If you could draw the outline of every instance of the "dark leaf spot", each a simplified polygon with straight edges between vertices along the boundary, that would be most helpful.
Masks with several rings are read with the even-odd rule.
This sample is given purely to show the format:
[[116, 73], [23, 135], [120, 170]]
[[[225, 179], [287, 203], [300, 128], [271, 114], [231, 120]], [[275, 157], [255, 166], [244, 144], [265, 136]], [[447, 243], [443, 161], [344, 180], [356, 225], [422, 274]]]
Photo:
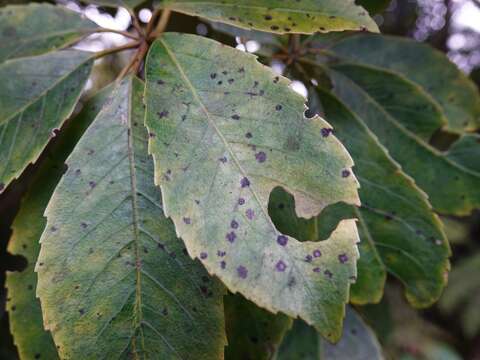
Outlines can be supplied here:
[[275, 266], [276, 270], [280, 272], [284, 272], [287, 267], [287, 265], [281, 260], [279, 260], [276, 264]]
[[288, 238], [284, 235], [279, 235], [277, 238], [277, 243], [282, 246], [286, 246], [288, 241]]
[[248, 271], [244, 266], [241, 266], [237, 267], [237, 273], [240, 278], [245, 279], [248, 275]]

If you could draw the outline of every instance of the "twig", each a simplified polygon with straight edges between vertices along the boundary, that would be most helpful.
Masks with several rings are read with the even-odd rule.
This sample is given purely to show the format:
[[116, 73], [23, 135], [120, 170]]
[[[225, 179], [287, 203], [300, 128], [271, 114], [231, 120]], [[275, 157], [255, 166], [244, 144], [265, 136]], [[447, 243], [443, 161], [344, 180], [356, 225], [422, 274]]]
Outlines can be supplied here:
[[131, 42], [121, 46], [107, 49], [96, 53], [95, 55], [95, 59], [97, 59], [114, 53], [134, 48], [138, 47], [141, 43], [140, 41], [134, 41], [136, 42]]
[[143, 30], [135, 14], [131, 9], [127, 9], [132, 19], [132, 24], [139, 34], [141, 36], [145, 35], [144, 34]]
[[146, 36], [148, 37], [150, 33], [151, 33], [153, 29], [157, 19], [161, 11], [161, 9], [159, 8], [157, 8], [152, 15], [152, 16], [150, 20], [147, 25], [146, 32]]
[[171, 10], [165, 8], [162, 12], [160, 19], [156, 27], [149, 35], [149, 39], [158, 37], [165, 29], [168, 24], [169, 19], [171, 14]]
[[143, 41], [138, 49], [136, 53], [131, 59], [129, 63], [124, 67], [117, 77], [116, 81], [120, 80], [126, 76], [132, 69], [135, 74], [137, 73], [139, 69], [143, 59], [148, 50], [148, 43], [144, 41]]
[[139, 40], [139, 37], [133, 34], [126, 31], [122, 31], [118, 30], [103, 28], [99, 28], [97, 29], [92, 29], [91, 31], [87, 31], [86, 34], [103, 33], [114, 33], [119, 34], [131, 39], [138, 40]]

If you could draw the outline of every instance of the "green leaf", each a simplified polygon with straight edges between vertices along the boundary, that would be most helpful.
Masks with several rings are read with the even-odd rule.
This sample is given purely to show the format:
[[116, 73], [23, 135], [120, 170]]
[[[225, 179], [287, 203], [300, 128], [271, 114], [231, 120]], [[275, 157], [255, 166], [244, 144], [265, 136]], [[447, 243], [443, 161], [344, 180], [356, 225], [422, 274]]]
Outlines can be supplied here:
[[[365, 67], [385, 71], [401, 79], [407, 79], [424, 94], [428, 95], [439, 107], [447, 121], [442, 125], [446, 130], [461, 133], [465, 130], [470, 131], [480, 128], [480, 98], [478, 90], [473, 82], [466, 76], [441, 52], [426, 44], [404, 38], [371, 34], [352, 34], [351, 36], [325, 37], [316, 37], [315, 45], [323, 48], [326, 44], [325, 54], [339, 61], [352, 64], [360, 68]], [[400, 98], [396, 98], [397, 103]]]
[[0, 8], [0, 63], [6, 60], [22, 57], [38, 55], [72, 45], [86, 35], [92, 32], [98, 26], [94, 23], [78, 13], [63, 7], [44, 3], [40, 4], [14, 5]]
[[295, 0], [244, 0], [240, 3], [234, 0], [163, 0], [159, 6], [190, 15], [203, 17], [210, 20], [222, 22], [242, 28], [260, 30], [279, 34], [290, 33], [298, 33], [311, 34], [317, 32], [352, 30], [366, 30], [378, 32], [378, 27], [362, 7], [355, 5], [354, 0], [344, 0], [340, 3], [335, 0], [304, 0], [300, 2]]
[[441, 128], [443, 121], [442, 111], [427, 93], [415, 84], [390, 72], [353, 64], [332, 65], [328, 73], [333, 84], [333, 91], [366, 126], [377, 136], [379, 141], [387, 148], [389, 153], [401, 166], [405, 173], [413, 177], [417, 185], [426, 192], [435, 210], [443, 214], [465, 215], [480, 207], [480, 173], [433, 147], [428, 141], [435, 131]]
[[349, 155], [335, 137], [323, 138], [320, 132], [329, 125], [318, 117], [308, 119], [303, 116], [305, 99], [289, 88], [289, 81], [257, 62], [254, 56], [198, 36], [170, 33], [164, 35], [152, 45], [146, 64], [146, 123], [150, 133], [149, 148], [155, 159], [155, 179], [162, 189], [166, 215], [173, 219], [177, 233], [184, 241], [191, 257], [199, 257], [209, 272], [218, 276], [232, 292], [239, 292], [260, 306], [274, 312], [280, 311], [293, 317], [300, 316], [330, 339], [337, 339], [341, 332], [341, 322], [351, 280], [356, 274], [358, 236], [354, 220], [342, 221], [329, 240], [319, 243], [299, 242], [280, 233], [272, 223], [267, 209], [270, 192], [280, 185], [295, 196], [299, 216], [308, 218], [318, 214], [328, 204], [340, 201], [358, 204], [357, 181], [350, 169], [353, 164]]
[[248, 359], [263, 360], [272, 359], [277, 349], [285, 334], [292, 325], [292, 319], [284, 315], [280, 314], [274, 315], [260, 308], [240, 295], [230, 294], [224, 298], [227, 336], [228, 340], [228, 345], [225, 349], [225, 359], [230, 360], [243, 360]]
[[346, 359], [355, 360], [370, 360], [383, 359], [379, 342], [371, 329], [367, 326], [356, 312], [350, 308], [347, 309], [343, 333], [342, 337], [338, 343], [334, 345], [324, 341], [318, 335], [315, 330], [307, 325], [303, 321], [296, 320], [291, 331], [286, 335], [285, 339], [280, 348], [277, 355], [277, 360], [342, 360]]
[[114, 90], [113, 94], [67, 160], [68, 169], [56, 189], [46, 211], [47, 225], [41, 239], [42, 246], [36, 268], [39, 278], [37, 293], [42, 303], [45, 325], [52, 333], [62, 358], [85, 359], [113, 359], [139, 356], [146, 358], [190, 358], [193, 353], [200, 359], [221, 359], [226, 341], [224, 331], [223, 299], [224, 289], [218, 281], [208, 275], [199, 263], [190, 260], [181, 241], [175, 237], [173, 224], [163, 216], [160, 191], [153, 185], [153, 162], [147, 153], [146, 131], [142, 125], [144, 114], [142, 100], [143, 82], [128, 77]]
[[27, 262], [27, 267], [21, 272], [7, 272], [6, 286], [8, 290], [9, 303], [7, 307], [9, 314], [10, 326], [21, 360], [46, 359], [58, 359], [57, 352], [50, 333], [44, 330], [40, 302], [35, 296], [37, 281], [37, 276], [34, 272], [34, 267], [40, 248], [39, 240], [46, 224], [43, 214], [49, 200], [64, 171], [63, 165], [66, 158], [83, 132], [98, 112], [106, 98], [107, 88], [95, 95], [92, 99], [87, 102], [82, 110], [67, 127], [62, 133], [62, 137], [57, 141], [53, 147], [49, 147], [47, 155], [21, 204], [21, 208], [14, 221], [12, 227], [13, 232], [8, 244], [8, 251], [12, 254], [23, 256]]
[[54, 130], [60, 128], [65, 120], [70, 116], [80, 96], [91, 71], [93, 61], [91, 53], [73, 50], [67, 50], [39, 56], [12, 60], [0, 64], [0, 77], [2, 81], [0, 85], [0, 192], [14, 179], [19, 176], [28, 164], [35, 161], [50, 139], [55, 135]]
[[449, 269], [449, 261], [450, 249], [439, 218], [434, 214], [425, 194], [417, 187], [412, 179], [403, 173], [398, 164], [392, 159], [373, 133], [368, 129], [361, 119], [353, 113], [330, 92], [319, 89], [317, 93], [321, 102], [325, 115], [332, 125], [336, 135], [345, 146], [354, 159], [355, 163], [354, 170], [360, 182], [359, 192], [362, 206], [354, 210], [359, 222], [359, 229], [361, 237], [360, 255], [358, 274], [359, 281], [352, 287], [352, 301], [356, 303], [378, 302], [383, 294], [385, 279], [376, 265], [379, 260], [385, 269], [404, 284], [407, 298], [412, 305], [420, 307], [429, 306], [439, 298], [446, 283], [446, 274]]

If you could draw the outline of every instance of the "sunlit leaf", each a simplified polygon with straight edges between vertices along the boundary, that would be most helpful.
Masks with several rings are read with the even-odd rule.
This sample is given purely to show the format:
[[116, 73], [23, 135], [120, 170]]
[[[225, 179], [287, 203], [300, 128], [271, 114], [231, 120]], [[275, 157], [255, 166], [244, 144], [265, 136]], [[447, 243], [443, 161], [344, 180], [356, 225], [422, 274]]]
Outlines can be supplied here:
[[387, 148], [390, 155], [401, 165], [403, 170], [414, 179], [416, 184], [428, 195], [434, 209], [443, 214], [466, 215], [476, 208], [480, 208], [480, 173], [474, 168], [469, 168], [470, 165], [436, 149], [428, 142], [433, 133], [440, 129], [444, 119], [442, 109], [419, 87], [408, 80], [390, 72], [353, 64], [334, 64], [328, 73], [333, 84], [333, 91], [366, 126], [377, 136], [379, 141]]
[[265, 310], [258, 307], [238, 294], [235, 295], [231, 294], [224, 298], [228, 345], [225, 349], [225, 360], [243, 360], [247, 359], [264, 360], [272, 359], [277, 349], [285, 334], [292, 325], [292, 319], [282, 314], [273, 314]]
[[[354, 170], [360, 182], [360, 195], [362, 206], [354, 211], [359, 221], [359, 229], [361, 237], [360, 257], [358, 275], [359, 281], [353, 286], [351, 299], [357, 303], [378, 302], [382, 295], [385, 278], [371, 272], [372, 268], [371, 261], [376, 258], [370, 253], [378, 253], [381, 262], [389, 273], [400, 280], [405, 286], [407, 297], [414, 306], [428, 306], [438, 299], [446, 283], [446, 274], [449, 268], [448, 258], [450, 254], [448, 243], [441, 223], [434, 213], [425, 195], [415, 184], [411, 178], [406, 175], [378, 141], [376, 137], [355, 114], [351, 112], [333, 94], [319, 89], [317, 93], [323, 107], [323, 112], [334, 128], [334, 133], [340, 139], [354, 159], [355, 163]], [[379, 291], [371, 292], [376, 285]]]
[[280, 311], [294, 317], [299, 316], [315, 326], [328, 339], [338, 339], [349, 285], [356, 273], [358, 235], [354, 220], [342, 221], [328, 240], [321, 242], [300, 242], [279, 232], [272, 223], [267, 210], [270, 192], [280, 185], [295, 196], [298, 215], [308, 218], [318, 214], [328, 204], [340, 201], [358, 204], [357, 181], [350, 168], [353, 164], [349, 155], [334, 136], [322, 137], [322, 129], [331, 127], [319, 117], [308, 119], [304, 117], [305, 99], [289, 88], [289, 81], [256, 61], [255, 57], [202, 37], [170, 33], [164, 35], [152, 45], [146, 65], [146, 123], [150, 131], [149, 150], [155, 159], [155, 179], [162, 189], [166, 215], [173, 219], [177, 233], [184, 241], [191, 256], [200, 258], [210, 273], [217, 274], [232, 292], [240, 292], [258, 305], [274, 312]]
[[222, 359], [225, 343], [223, 312], [223, 288], [219, 282], [208, 275], [199, 263], [190, 260], [181, 241], [175, 237], [173, 225], [163, 214], [160, 191], [153, 185], [153, 163], [147, 152], [147, 133], [142, 125], [144, 113], [142, 101], [143, 82], [128, 77], [113, 91], [112, 95], [67, 160], [68, 169], [56, 189], [46, 211], [47, 225], [41, 239], [41, 249], [36, 268], [39, 280], [37, 292], [40, 298], [46, 327], [51, 331], [62, 358], [83, 359], [110, 359], [134, 357], [151, 358], [191, 358], [194, 353], [196, 359]]
[[31, 4], [18, 6], [14, 5], [0, 8], [0, 63], [6, 60], [22, 57], [38, 55], [68, 46], [79, 40], [87, 34], [91, 32], [98, 27], [97, 25], [80, 14], [66, 8], [45, 3], [39, 4]]
[[356, 5], [353, 0], [305, 0], [301, 1], [291, 0], [244, 0], [240, 2], [233, 0], [162, 0], [160, 6], [191, 15], [203, 17], [212, 20], [226, 23], [247, 29], [253, 29], [282, 34], [287, 33], [303, 33], [308, 34], [320, 32], [351, 30], [366, 30], [378, 32], [378, 27], [363, 8]]
[[55, 135], [54, 130], [59, 129], [72, 112], [80, 96], [91, 71], [93, 60], [90, 53], [72, 50], [67, 50], [34, 57], [23, 58], [7, 61], [0, 65], [0, 133], [0, 192], [14, 179], [18, 177], [28, 164], [35, 161], [50, 139]]
[[[323, 48], [325, 55], [333, 57], [336, 62], [340, 61], [354, 65], [360, 69], [364, 68], [385, 71], [401, 79], [409, 79], [413, 87], [418, 87], [424, 95], [429, 96], [440, 108], [447, 122], [438, 125], [450, 131], [461, 133], [465, 130], [472, 130], [480, 128], [480, 98], [478, 90], [473, 82], [466, 76], [442, 53], [426, 44], [404, 38], [371, 34], [350, 34], [350, 36], [341, 35], [334, 38], [329, 37], [325, 38], [319, 37], [311, 43], [315, 46]], [[405, 97], [390, 98], [399, 107], [404, 106]], [[422, 109], [410, 109], [418, 112]]]
[[105, 100], [109, 89], [104, 89], [87, 102], [81, 113], [77, 115], [62, 133], [62, 137], [53, 147], [49, 147], [47, 156], [43, 161], [38, 172], [26, 196], [22, 202], [20, 210], [12, 226], [13, 232], [8, 244], [8, 251], [12, 254], [24, 256], [27, 262], [27, 266], [23, 271], [7, 273], [6, 284], [9, 302], [8, 306], [10, 326], [21, 360], [48, 359], [58, 359], [57, 352], [50, 333], [44, 330], [40, 302], [35, 296], [37, 276], [34, 272], [34, 267], [40, 248], [39, 240], [45, 227], [46, 221], [43, 214], [49, 200], [64, 171], [63, 163], [83, 132], [96, 115]]
[[298, 320], [295, 321], [292, 330], [288, 332], [278, 352], [277, 357], [278, 360], [375, 360], [383, 359], [379, 342], [371, 329], [367, 326], [356, 312], [348, 307], [346, 315], [342, 337], [337, 344], [331, 344], [321, 339], [313, 328]]

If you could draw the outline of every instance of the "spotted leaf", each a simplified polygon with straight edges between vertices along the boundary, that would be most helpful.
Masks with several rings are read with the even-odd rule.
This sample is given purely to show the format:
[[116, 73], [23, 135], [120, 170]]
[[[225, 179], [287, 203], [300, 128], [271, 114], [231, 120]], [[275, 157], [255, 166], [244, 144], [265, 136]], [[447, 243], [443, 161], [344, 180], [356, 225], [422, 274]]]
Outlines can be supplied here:
[[[358, 218], [361, 241], [357, 283], [352, 288], [352, 301], [356, 303], [378, 302], [383, 294], [383, 286], [385, 282], [385, 270], [398, 279], [404, 284], [408, 300], [413, 305], [420, 307], [429, 306], [439, 298], [446, 284], [446, 276], [450, 266], [448, 259], [450, 251], [443, 227], [439, 219], [432, 209], [425, 194], [416, 186], [412, 178], [405, 174], [359, 117], [349, 111], [347, 107], [332, 94], [324, 90], [318, 89], [316, 94], [320, 99], [324, 114], [333, 126], [335, 133], [346, 147], [355, 161], [355, 172], [360, 182], [360, 195], [362, 207], [353, 209], [353, 216]], [[338, 208], [337, 212], [342, 213], [343, 209]]]
[[380, 345], [373, 331], [368, 327], [357, 313], [352, 308], [348, 308], [346, 315], [343, 333], [342, 337], [338, 343], [334, 345], [326, 342], [320, 338], [313, 328], [298, 320], [295, 321], [292, 330], [288, 332], [277, 354], [277, 360], [342, 360], [346, 359], [355, 360], [379, 360], [383, 359]]
[[144, 113], [142, 102], [143, 82], [129, 77], [120, 83], [67, 160], [68, 169], [55, 190], [46, 210], [47, 224], [41, 239], [41, 249], [36, 268], [39, 278], [37, 293], [41, 301], [45, 325], [52, 333], [62, 359], [114, 359], [131, 357], [174, 359], [182, 358], [209, 359], [222, 359], [225, 341], [223, 311], [223, 287], [220, 282], [210, 277], [199, 263], [190, 260], [181, 241], [175, 237], [173, 225], [163, 214], [160, 192], [153, 184], [153, 163], [147, 152], [147, 133], [142, 124]]
[[173, 219], [177, 233], [184, 241], [191, 256], [200, 259], [210, 273], [217, 274], [232, 292], [239, 292], [260, 306], [274, 312], [280, 311], [293, 317], [300, 316], [330, 339], [338, 339], [349, 286], [356, 274], [356, 267], [358, 234], [353, 219], [341, 222], [330, 238], [323, 242], [300, 242], [279, 232], [268, 215], [268, 203], [271, 190], [280, 185], [296, 197], [298, 215], [308, 218], [318, 214], [328, 204], [341, 201], [358, 204], [357, 181], [351, 170], [352, 160], [335, 136], [323, 137], [322, 131], [328, 124], [319, 117], [309, 119], [304, 116], [305, 99], [289, 88], [289, 81], [257, 62], [254, 56], [198, 36], [168, 33], [154, 43], [147, 58], [146, 71], [146, 123], [149, 130], [149, 150], [155, 159], [155, 182], [161, 186], [166, 215]]
[[378, 27], [361, 6], [357, 6], [353, 0], [301, 0], [245, 0], [240, 3], [235, 0], [216, 0], [212, 1], [204, 0], [163, 0], [160, 6], [176, 11], [206, 18], [210, 20], [222, 22], [246, 29], [254, 29], [281, 34], [288, 33], [302, 33], [309, 34], [317, 32], [352, 30], [366, 30], [378, 32]]
[[45, 3], [39, 4], [32, 3], [27, 5], [13, 5], [0, 8], [0, 63], [9, 59], [43, 54], [47, 52], [69, 46], [97, 28], [97, 25], [80, 14], [66, 8]]
[[73, 50], [66, 50], [39, 56], [15, 59], [0, 64], [0, 117], [0, 192], [14, 179], [18, 177], [29, 163], [35, 162], [50, 139], [55, 135], [54, 130], [59, 129], [72, 112], [80, 96], [91, 71], [93, 60], [90, 53]]
[[50, 147], [25, 197], [22, 202], [20, 210], [16, 217], [12, 226], [13, 232], [8, 244], [8, 251], [12, 254], [23, 256], [27, 262], [27, 266], [23, 271], [7, 273], [6, 286], [8, 290], [8, 305], [10, 328], [21, 359], [29, 360], [38, 359], [58, 359], [57, 351], [50, 333], [44, 330], [40, 303], [35, 294], [37, 282], [37, 276], [34, 272], [34, 267], [40, 248], [39, 240], [46, 224], [43, 214], [49, 200], [64, 171], [63, 165], [66, 158], [83, 132], [93, 119], [108, 95], [109, 87], [98, 93], [87, 102], [81, 112], [67, 126], [62, 132], [62, 136], [54, 145]]

